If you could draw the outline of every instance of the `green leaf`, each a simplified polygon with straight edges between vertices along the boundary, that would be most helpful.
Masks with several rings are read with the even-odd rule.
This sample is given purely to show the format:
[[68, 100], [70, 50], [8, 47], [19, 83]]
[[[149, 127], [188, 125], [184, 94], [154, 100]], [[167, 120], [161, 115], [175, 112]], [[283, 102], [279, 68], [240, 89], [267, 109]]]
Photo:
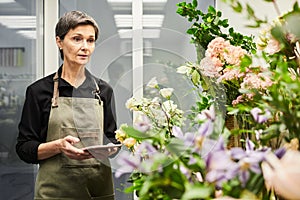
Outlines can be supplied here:
[[252, 58], [250, 56], [246, 55], [241, 59], [241, 62], [240, 67], [242, 72], [246, 72], [246, 68], [252, 64]]
[[243, 8], [240, 2], [236, 2], [236, 3], [232, 5], [233, 10], [238, 13], [241, 13], [243, 9]]
[[139, 140], [150, 138], [150, 135], [146, 133], [144, 133], [133, 128], [133, 127], [127, 126], [129, 127], [125, 127], [121, 128], [127, 133], [125, 134], [129, 134], [127, 135], [136, 139], [141, 139]]
[[187, 200], [194, 199], [205, 199], [210, 197], [213, 191], [214, 190], [210, 187], [203, 185], [198, 184], [196, 185], [191, 185], [187, 188], [185, 193], [183, 195], [181, 199]]
[[177, 138], [172, 138], [169, 143], [166, 147], [167, 150], [172, 153], [178, 156], [179, 157], [185, 152], [186, 152], [188, 148], [184, 145], [184, 141]]
[[193, 0], [193, 3], [192, 3], [195, 8], [198, 6], [198, 0]]
[[252, 17], [255, 16], [255, 13], [251, 6], [247, 3], [246, 6], [248, 14], [248, 15]]
[[194, 85], [196, 85], [196, 86], [200, 84], [200, 75], [198, 71], [196, 70], [193, 71], [191, 76], [193, 76], [191, 78]]
[[216, 11], [214, 7], [213, 6], [209, 6], [208, 8], [208, 12], [211, 13], [216, 14]]

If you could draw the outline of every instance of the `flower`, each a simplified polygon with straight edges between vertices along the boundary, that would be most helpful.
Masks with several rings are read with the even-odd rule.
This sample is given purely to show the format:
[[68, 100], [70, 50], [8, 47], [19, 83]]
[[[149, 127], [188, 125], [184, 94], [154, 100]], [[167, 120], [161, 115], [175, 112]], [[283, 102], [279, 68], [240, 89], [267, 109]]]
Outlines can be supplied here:
[[116, 170], [115, 175], [117, 178], [121, 176], [126, 173], [130, 173], [135, 170], [138, 169], [141, 163], [141, 160], [139, 156], [134, 155], [127, 151], [122, 151], [120, 154], [118, 159], [118, 163], [121, 167]]
[[226, 151], [224, 145], [224, 141], [222, 137], [220, 137], [216, 146], [207, 156], [206, 159], [206, 165], [208, 172], [205, 178], [208, 182], [212, 183], [216, 182], [217, 186], [222, 189], [222, 184], [227, 181], [233, 178], [236, 174], [231, 170], [237, 167], [237, 164], [232, 160], [230, 156]]
[[122, 124], [119, 129], [114, 132], [116, 133], [115, 137], [118, 141], [122, 142], [127, 138], [127, 134], [126, 133], [123, 129], [124, 127], [128, 127], [128, 125], [126, 124]]
[[267, 121], [267, 120], [271, 118], [271, 114], [270, 111], [266, 110], [264, 113], [260, 108], [256, 107], [254, 108], [249, 112], [252, 114], [252, 115], [255, 121], [259, 123], [263, 123]]
[[190, 74], [191, 69], [188, 67], [183, 65], [177, 68], [177, 73], [184, 74]]
[[136, 139], [129, 137], [131, 138], [126, 138], [122, 143], [128, 148], [129, 148], [133, 147], [136, 143]]
[[137, 104], [138, 106], [138, 103], [136, 99], [136, 98], [133, 97], [127, 100], [125, 105], [126, 107], [127, 108], [131, 110], [138, 111]]
[[[299, 183], [299, 158], [300, 96], [300, 56], [299, 33], [292, 33], [291, 18], [294, 12], [299, 14], [300, 8], [296, 2], [293, 7], [293, 11], [284, 15], [264, 32], [266, 37], [261, 36], [259, 45], [261, 52], [257, 52], [252, 38], [238, 33], [228, 26], [227, 20], [222, 20], [220, 12], [211, 7], [206, 14], [197, 9], [197, 0], [192, 3], [181, 2], [177, 12], [194, 23], [187, 33], [193, 34], [192, 41], [196, 45], [198, 59], [196, 63], [188, 62], [178, 67], [177, 72], [189, 78], [192, 83], [191, 91], [195, 91], [197, 97], [194, 105], [186, 110], [181, 110], [180, 105], [176, 105], [173, 88], [160, 88], [154, 76], [146, 86], [153, 88], [152, 92], [153, 98], [129, 99], [126, 104], [127, 108], [137, 113], [133, 126], [121, 125], [116, 134], [117, 139], [129, 148], [130, 153], [121, 155], [119, 161], [121, 171], [117, 170], [117, 176], [125, 172], [132, 172], [131, 180], [134, 184], [129, 190], [136, 191], [141, 199], [212, 199], [216, 198], [245, 199], [276, 199], [278, 195], [284, 198], [299, 199], [300, 195], [297, 187]], [[235, 118], [235, 128], [231, 129], [226, 126], [226, 118], [229, 114]], [[230, 0], [233, 5], [242, 5], [236, 0]], [[221, 32], [229, 27], [228, 33]], [[222, 100], [227, 95], [227, 102]], [[251, 11], [251, 7], [247, 7], [247, 11]], [[258, 25], [263, 22], [257, 21]]]
[[246, 150], [244, 151], [243, 149], [239, 148], [232, 148], [230, 151], [231, 155], [234, 160], [238, 160], [239, 167], [237, 168], [239, 176], [240, 181], [242, 182], [242, 186], [245, 187], [248, 180], [249, 180], [250, 176], [250, 171], [255, 172], [253, 173], [259, 174], [261, 173], [260, 164], [265, 158], [265, 155], [267, 151], [266, 149], [259, 150], [255, 150], [254, 147], [255, 146], [253, 142], [247, 138], [246, 141]]
[[156, 77], [154, 77], [148, 82], [147, 87], [152, 88], [157, 88], [158, 87], [158, 83]]
[[136, 117], [134, 122], [134, 126], [133, 127], [138, 130], [142, 132], [144, 132], [148, 131], [151, 128], [152, 124], [151, 126], [151, 121], [149, 119], [146, 115], [142, 113], [138, 113]]
[[164, 98], [169, 99], [171, 96], [174, 90], [173, 88], [162, 88], [160, 91], [160, 93]]

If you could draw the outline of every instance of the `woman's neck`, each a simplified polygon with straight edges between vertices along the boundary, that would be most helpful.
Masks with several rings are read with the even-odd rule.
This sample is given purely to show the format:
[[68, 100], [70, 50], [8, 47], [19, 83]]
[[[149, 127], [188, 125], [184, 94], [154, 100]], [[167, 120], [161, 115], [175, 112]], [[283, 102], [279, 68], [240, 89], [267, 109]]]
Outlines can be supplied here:
[[85, 68], [84, 66], [78, 67], [68, 67], [68, 65], [63, 64], [62, 69], [62, 73], [61, 77], [69, 83], [74, 87], [79, 87], [84, 81], [86, 77], [85, 74]]

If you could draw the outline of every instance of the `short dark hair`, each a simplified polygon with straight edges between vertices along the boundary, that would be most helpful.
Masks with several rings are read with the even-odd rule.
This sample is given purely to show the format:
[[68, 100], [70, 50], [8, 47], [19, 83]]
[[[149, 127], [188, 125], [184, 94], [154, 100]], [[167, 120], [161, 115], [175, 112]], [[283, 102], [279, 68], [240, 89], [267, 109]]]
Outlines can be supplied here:
[[[97, 40], [99, 35], [99, 27], [97, 23], [92, 17], [81, 11], [71, 11], [66, 13], [61, 17], [56, 25], [55, 30], [55, 36], [57, 36], [62, 40], [64, 40], [65, 36], [71, 29], [75, 29], [77, 26], [82, 25], [90, 25], [94, 27], [95, 33], [95, 40]], [[61, 49], [60, 51], [60, 55], [63, 60], [63, 53]]]

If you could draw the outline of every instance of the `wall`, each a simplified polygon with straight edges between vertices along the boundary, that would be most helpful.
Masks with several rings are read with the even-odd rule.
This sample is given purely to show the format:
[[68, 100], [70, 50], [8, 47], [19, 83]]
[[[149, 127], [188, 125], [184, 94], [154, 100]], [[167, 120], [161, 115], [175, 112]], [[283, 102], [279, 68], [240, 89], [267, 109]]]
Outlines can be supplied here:
[[[249, 22], [246, 17], [248, 16], [245, 13], [241, 14], [235, 12], [231, 9], [229, 5], [222, 2], [222, 0], [217, 0], [216, 3], [217, 3], [216, 8], [221, 11], [222, 11], [223, 15], [223, 18], [227, 18], [229, 20], [229, 24], [237, 31], [244, 34], [257, 36], [259, 32], [260, 29], [254, 29], [245, 27], [245, 25]], [[271, 21], [277, 17], [276, 11], [272, 3], [269, 3], [262, 0], [244, 0], [240, 2], [246, 2], [255, 10], [255, 14], [259, 17], [262, 18], [267, 17], [268, 20]], [[292, 9], [292, 5], [297, 1], [295, 0], [276, 0], [278, 6], [281, 13], [282, 14]], [[300, 0], [297, 0], [299, 4]]]

